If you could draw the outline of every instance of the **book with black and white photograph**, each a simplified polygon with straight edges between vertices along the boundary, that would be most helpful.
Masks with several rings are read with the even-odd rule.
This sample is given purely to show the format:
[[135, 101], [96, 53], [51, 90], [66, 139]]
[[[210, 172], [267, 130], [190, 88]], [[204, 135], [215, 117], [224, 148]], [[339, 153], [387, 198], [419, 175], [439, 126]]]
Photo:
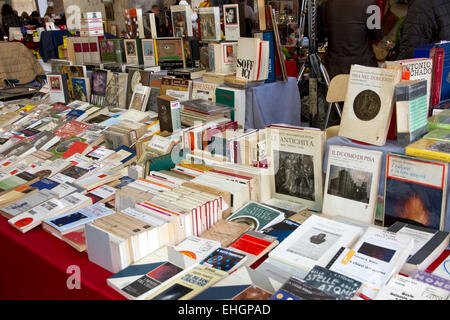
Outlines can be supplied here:
[[328, 151], [328, 159], [324, 192], [323, 213], [332, 216], [342, 216], [366, 223], [374, 223], [378, 199], [378, 190], [380, 173], [382, 158], [382, 152], [378, 151], [352, 147], [331, 145]]

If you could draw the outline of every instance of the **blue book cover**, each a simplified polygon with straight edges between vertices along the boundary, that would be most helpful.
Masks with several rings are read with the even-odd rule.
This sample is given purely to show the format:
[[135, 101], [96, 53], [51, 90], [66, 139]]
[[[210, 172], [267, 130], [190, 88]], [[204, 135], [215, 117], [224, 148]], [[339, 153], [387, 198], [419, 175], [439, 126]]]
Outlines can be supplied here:
[[89, 80], [85, 78], [79, 78], [73, 77], [72, 80], [72, 88], [75, 100], [83, 101], [88, 102], [89, 100], [88, 85], [89, 87]]
[[66, 121], [74, 120], [85, 113], [85, 111], [83, 110], [74, 109], [70, 111], [67, 116], [67, 120]]
[[136, 156], [136, 151], [133, 149], [124, 145], [123, 145], [114, 150], [116, 153], [122, 150], [124, 150], [130, 153], [130, 155], [126, 158], [122, 160], [121, 159], [121, 163], [125, 163], [131, 159]]
[[268, 75], [268, 79], [264, 82], [267, 83], [276, 82], [275, 65], [275, 44], [274, 35], [272, 31], [263, 31], [265, 32], [259, 32], [254, 34], [264, 41], [269, 41], [269, 56]]
[[443, 69], [441, 83], [441, 89], [440, 102], [445, 100], [450, 99], [450, 43], [434, 43], [432, 44], [428, 44], [417, 47], [414, 51], [414, 58], [430, 58], [430, 53], [431, 49], [436, 48], [440, 48], [444, 49]]
[[265, 229], [264, 229], [263, 233], [269, 235], [276, 237], [279, 242], [283, 241], [286, 237], [290, 235], [299, 225], [300, 227], [300, 223], [297, 222], [292, 220], [286, 219], [279, 223]]
[[32, 184], [31, 183], [31, 187], [37, 188], [39, 190], [46, 189], [50, 190], [54, 188], [59, 185], [59, 183], [50, 179], [46, 178], [44, 178]]

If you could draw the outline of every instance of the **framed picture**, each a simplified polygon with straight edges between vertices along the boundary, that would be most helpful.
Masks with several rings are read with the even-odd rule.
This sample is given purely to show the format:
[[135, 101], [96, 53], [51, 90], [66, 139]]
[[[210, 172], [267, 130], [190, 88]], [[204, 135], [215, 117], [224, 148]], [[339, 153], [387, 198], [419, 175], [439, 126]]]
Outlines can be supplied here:
[[117, 37], [118, 36], [117, 33], [117, 24], [110, 24], [109, 27], [110, 31], [109, 29], [109, 33]]
[[110, 21], [114, 20], [114, 12], [113, 3], [111, 2], [104, 2], [105, 15], [105, 19], [106, 21]]

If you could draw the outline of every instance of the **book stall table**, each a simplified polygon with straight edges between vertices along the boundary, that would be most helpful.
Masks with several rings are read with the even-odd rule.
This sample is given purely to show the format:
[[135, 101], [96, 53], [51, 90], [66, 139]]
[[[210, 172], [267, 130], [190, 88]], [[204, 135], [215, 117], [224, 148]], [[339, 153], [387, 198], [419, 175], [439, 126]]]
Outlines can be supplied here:
[[276, 123], [282, 123], [291, 125], [300, 126], [301, 116], [301, 100], [296, 78], [290, 76], [287, 82], [279, 81], [271, 83], [266, 83], [262, 85], [246, 89], [246, 112], [245, 129], [262, 129], [271, 124]]
[[[86, 252], [79, 252], [39, 227], [24, 234], [9, 226], [7, 218], [0, 217], [0, 243], [1, 247], [0, 288], [0, 299], [19, 300], [29, 299], [88, 300], [94, 300], [125, 299], [106, 284], [106, 280], [112, 273], [89, 261]], [[75, 287], [76, 283], [74, 270], [79, 270], [80, 280], [79, 290]]]
[[[399, 146], [396, 140], [387, 140], [386, 144], [382, 146], [378, 146], [365, 144], [356, 142], [344, 137], [339, 136], [335, 136], [327, 140], [324, 158], [323, 171], [325, 175], [326, 173], [329, 147], [332, 145], [345, 146], [364, 149], [381, 151], [383, 153], [380, 174], [379, 186], [378, 193], [379, 197], [384, 198], [384, 194], [386, 171], [386, 155], [392, 152], [403, 154], [405, 153], [405, 148]], [[449, 198], [450, 189], [448, 189], [447, 192], [446, 217], [450, 217], [450, 196]], [[450, 223], [447, 220], [446, 224]], [[448, 180], [447, 185], [450, 183]]]

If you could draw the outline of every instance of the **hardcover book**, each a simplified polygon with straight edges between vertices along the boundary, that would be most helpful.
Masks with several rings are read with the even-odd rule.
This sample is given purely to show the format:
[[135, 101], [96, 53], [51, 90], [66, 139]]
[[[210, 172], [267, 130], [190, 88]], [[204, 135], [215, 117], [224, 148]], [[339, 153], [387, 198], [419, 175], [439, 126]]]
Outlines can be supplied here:
[[378, 190], [379, 180], [382, 158], [382, 152], [343, 146], [335, 146], [333, 145], [329, 147], [323, 206], [322, 213], [332, 216], [342, 216], [370, 224], [374, 223], [376, 213], [378, 198]]
[[353, 65], [350, 72], [341, 123], [339, 130], [339, 135], [344, 137], [379, 146], [386, 144], [387, 135], [391, 120], [393, 109], [395, 86], [401, 79], [401, 70], [371, 67], [367, 67], [358, 65]]
[[419, 226], [431, 228], [437, 230], [448, 230], [444, 227], [446, 211], [447, 178], [448, 163], [433, 161], [405, 155], [392, 153], [387, 155], [384, 206], [384, 226], [389, 227], [397, 221], [405, 222]]

